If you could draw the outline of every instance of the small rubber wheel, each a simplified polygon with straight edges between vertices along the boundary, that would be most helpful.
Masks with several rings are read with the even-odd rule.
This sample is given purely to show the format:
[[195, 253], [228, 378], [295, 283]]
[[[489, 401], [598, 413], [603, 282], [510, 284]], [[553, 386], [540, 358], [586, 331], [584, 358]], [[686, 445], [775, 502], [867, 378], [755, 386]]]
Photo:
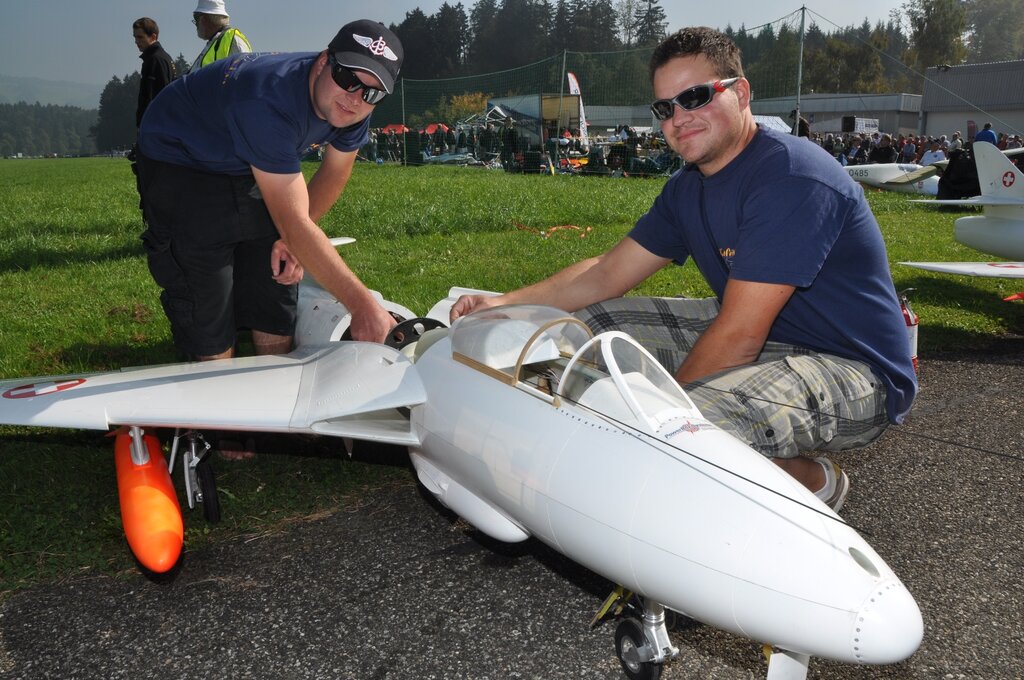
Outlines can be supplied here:
[[202, 496], [203, 511], [204, 517], [209, 524], [218, 524], [221, 519], [221, 509], [218, 496], [214, 472], [209, 460], [205, 459], [200, 461], [196, 467], [197, 478]]
[[429, 330], [446, 327], [443, 323], [432, 318], [420, 317], [403, 321], [392, 328], [383, 344], [396, 349], [401, 349], [410, 344], [419, 340], [423, 333]]
[[650, 662], [642, 662], [637, 657], [637, 651], [647, 644], [641, 625], [635, 618], [625, 618], [618, 624], [615, 634], [616, 653], [627, 677], [631, 680], [657, 680], [661, 675], [663, 665]]

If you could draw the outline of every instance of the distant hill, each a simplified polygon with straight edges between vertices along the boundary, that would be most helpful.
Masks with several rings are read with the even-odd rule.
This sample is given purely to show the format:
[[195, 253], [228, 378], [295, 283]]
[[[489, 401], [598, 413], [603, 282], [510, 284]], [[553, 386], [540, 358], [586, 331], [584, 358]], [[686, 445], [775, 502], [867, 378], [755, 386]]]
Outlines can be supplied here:
[[61, 106], [74, 106], [86, 109], [98, 109], [100, 96], [105, 85], [46, 80], [38, 78], [17, 77], [0, 74], [0, 103], [14, 104], [22, 101], [31, 104], [38, 102], [43, 105], [50, 104]]

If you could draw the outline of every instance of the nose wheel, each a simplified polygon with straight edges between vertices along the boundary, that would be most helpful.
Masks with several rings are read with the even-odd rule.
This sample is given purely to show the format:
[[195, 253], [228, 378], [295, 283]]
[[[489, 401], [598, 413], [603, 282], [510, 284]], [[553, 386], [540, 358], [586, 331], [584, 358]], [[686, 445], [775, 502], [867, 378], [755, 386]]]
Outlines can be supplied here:
[[663, 664], [651, 661], [652, 655], [642, 627], [638, 620], [631, 618], [627, 618], [620, 621], [615, 632], [615, 642], [617, 655], [627, 677], [631, 680], [657, 680], [661, 676]]
[[619, 585], [606, 600], [592, 622], [592, 625], [609, 613], [621, 617], [615, 631], [616, 654], [627, 678], [631, 680], [656, 680], [660, 677], [665, 663], [679, 656], [679, 651], [670, 641], [666, 624], [666, 611], [663, 605], [646, 598], [641, 598]]

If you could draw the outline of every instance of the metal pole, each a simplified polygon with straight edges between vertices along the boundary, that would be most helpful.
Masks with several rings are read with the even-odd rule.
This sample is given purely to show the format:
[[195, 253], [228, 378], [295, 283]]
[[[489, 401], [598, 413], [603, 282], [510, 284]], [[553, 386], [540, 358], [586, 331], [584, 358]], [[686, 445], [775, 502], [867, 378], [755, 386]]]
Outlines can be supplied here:
[[564, 100], [564, 92], [566, 80], [567, 67], [567, 50], [563, 50], [563, 60], [560, 79], [558, 119], [556, 125], [555, 137], [560, 138], [560, 130], [562, 119], [561, 119]]
[[402, 123], [403, 127], [402, 138], [402, 165], [408, 165], [407, 135], [406, 108], [406, 103], [404, 87], [404, 77], [400, 82], [401, 87], [402, 113]]
[[793, 135], [798, 135], [801, 116], [801, 108], [802, 70], [802, 63], [804, 46], [805, 30], [806, 6], [802, 6], [800, 11], [801, 15], [800, 36], [796, 98], [795, 118], [793, 130]]

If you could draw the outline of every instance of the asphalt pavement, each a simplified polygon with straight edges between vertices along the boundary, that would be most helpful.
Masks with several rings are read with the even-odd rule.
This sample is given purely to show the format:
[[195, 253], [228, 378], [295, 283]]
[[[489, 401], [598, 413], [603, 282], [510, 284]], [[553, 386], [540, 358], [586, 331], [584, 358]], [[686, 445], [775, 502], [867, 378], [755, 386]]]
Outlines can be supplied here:
[[[0, 678], [319, 678], [388, 679], [623, 678], [613, 644], [614, 622], [588, 627], [610, 584], [535, 541], [510, 546], [489, 541], [425, 496], [409, 475], [408, 481], [382, 488], [352, 506], [321, 517], [290, 523], [268, 536], [241, 538], [185, 554], [180, 570], [164, 582], [95, 576], [22, 590], [0, 603]], [[908, 424], [891, 430], [872, 446], [838, 456], [854, 485], [842, 516], [861, 530], [917, 598], [925, 621], [924, 642], [908, 661], [887, 667], [856, 667], [812, 658], [809, 678], [994, 679], [1024, 677], [1024, 340], [1003, 341], [991, 352], [923, 358], [920, 375], [922, 391]], [[684, 620], [670, 634], [681, 653], [662, 678], [763, 678], [766, 666], [758, 643]]]

